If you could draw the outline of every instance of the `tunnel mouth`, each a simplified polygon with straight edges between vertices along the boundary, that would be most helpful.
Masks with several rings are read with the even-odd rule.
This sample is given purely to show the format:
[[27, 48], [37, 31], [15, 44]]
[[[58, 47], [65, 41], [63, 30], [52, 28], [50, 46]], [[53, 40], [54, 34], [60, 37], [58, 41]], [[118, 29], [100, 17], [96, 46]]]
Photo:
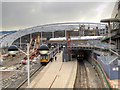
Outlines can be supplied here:
[[76, 50], [72, 50], [72, 58], [75, 58], [78, 62], [79, 60], [79, 62], [84, 60], [88, 60], [91, 54], [92, 50], [83, 50], [80, 49]]

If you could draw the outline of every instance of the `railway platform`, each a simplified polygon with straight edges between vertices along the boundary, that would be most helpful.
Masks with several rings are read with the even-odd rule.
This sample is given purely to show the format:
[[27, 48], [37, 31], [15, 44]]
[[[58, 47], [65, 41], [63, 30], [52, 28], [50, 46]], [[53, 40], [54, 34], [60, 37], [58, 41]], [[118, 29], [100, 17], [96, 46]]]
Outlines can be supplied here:
[[34, 79], [35, 80], [32, 80], [30, 84], [30, 88], [44, 88], [48, 89], [53, 88], [73, 88], [74, 86], [75, 79], [76, 77], [77, 65], [77, 61], [75, 60], [67, 62], [62, 62], [62, 53], [63, 52], [57, 54], [57, 60], [54, 60], [54, 61], [47, 64], [42, 70]]

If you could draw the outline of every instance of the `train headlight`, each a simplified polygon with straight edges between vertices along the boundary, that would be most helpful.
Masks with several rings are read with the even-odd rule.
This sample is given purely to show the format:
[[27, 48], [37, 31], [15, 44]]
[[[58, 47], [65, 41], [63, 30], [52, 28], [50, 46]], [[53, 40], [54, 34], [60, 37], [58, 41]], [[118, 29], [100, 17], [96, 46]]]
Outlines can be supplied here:
[[11, 55], [14, 55], [18, 53], [18, 51], [9, 51], [10, 56]]
[[120, 68], [116, 67], [116, 71], [119, 71], [119, 69]]
[[115, 67], [111, 69], [114, 71], [119, 71], [119, 67]]
[[112, 68], [113, 71], [115, 71], [115, 68]]
[[42, 54], [47, 54], [48, 52], [48, 50], [43, 50], [39, 52]]
[[65, 46], [62, 47], [65, 48]]
[[54, 48], [54, 46], [51, 46], [51, 48]]

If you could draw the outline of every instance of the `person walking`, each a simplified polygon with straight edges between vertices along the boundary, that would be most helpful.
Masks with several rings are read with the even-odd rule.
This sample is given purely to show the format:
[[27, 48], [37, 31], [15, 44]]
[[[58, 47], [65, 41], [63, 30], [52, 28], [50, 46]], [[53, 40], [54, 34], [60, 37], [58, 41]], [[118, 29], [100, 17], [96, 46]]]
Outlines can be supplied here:
[[55, 60], [56, 62], [57, 58], [55, 55]]

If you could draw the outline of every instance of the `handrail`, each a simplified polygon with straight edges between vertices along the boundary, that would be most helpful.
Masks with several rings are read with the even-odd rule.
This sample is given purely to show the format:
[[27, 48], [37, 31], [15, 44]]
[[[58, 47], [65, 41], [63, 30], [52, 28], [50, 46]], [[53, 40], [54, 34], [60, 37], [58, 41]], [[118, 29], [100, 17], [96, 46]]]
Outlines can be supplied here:
[[120, 57], [120, 55], [116, 52], [111, 49], [108, 50], [110, 51], [116, 55]]

